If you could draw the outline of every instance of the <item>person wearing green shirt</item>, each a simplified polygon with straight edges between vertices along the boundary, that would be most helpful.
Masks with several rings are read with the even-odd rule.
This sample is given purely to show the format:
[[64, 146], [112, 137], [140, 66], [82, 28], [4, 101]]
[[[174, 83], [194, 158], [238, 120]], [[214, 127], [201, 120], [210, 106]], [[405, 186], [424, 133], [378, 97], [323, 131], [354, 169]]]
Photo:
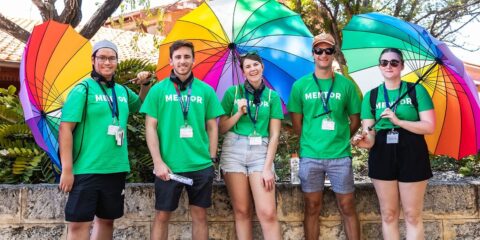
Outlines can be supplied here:
[[[428, 179], [432, 176], [427, 145], [424, 138], [424, 134], [433, 134], [435, 127], [435, 114], [432, 101], [426, 89], [421, 85], [413, 85], [409, 87], [407, 83], [401, 80], [401, 72], [404, 68], [403, 54], [398, 48], [387, 48], [382, 51], [379, 60], [379, 67], [385, 82], [376, 88], [376, 97], [373, 90], [366, 94], [362, 104], [361, 118], [363, 131], [355, 136], [352, 140], [352, 144], [365, 148], [370, 149], [368, 163], [369, 175], [375, 188], [379, 200], [382, 219], [382, 232], [385, 239], [400, 239], [399, 227], [400, 201], [404, 214], [407, 239], [425, 239], [422, 217], [423, 203]], [[379, 120], [373, 129], [369, 130], [374, 124], [377, 118]], [[415, 95], [411, 98], [407, 91], [411, 91]], [[377, 97], [375, 103], [370, 99]], [[394, 104], [397, 100], [399, 104]]]
[[[150, 238], [166, 240], [168, 236], [168, 224], [171, 214], [178, 206], [179, 198], [185, 185], [187, 191], [192, 221], [192, 239], [208, 239], [207, 208], [211, 206], [211, 198], [214, 173], [213, 162], [217, 160], [218, 129], [216, 118], [225, 114], [212, 87], [194, 77], [192, 71], [194, 60], [194, 47], [191, 42], [180, 40], [174, 42], [170, 47], [170, 64], [173, 68], [169, 78], [165, 79], [153, 86], [140, 111], [146, 114], [146, 138], [149, 150], [154, 163], [155, 185], [155, 206], [156, 212]], [[175, 180], [178, 175], [194, 180], [192, 184], [188, 185]]]
[[332, 67], [335, 50], [335, 39], [329, 34], [323, 33], [314, 37], [312, 50], [315, 66], [314, 72], [299, 79], [293, 84], [287, 107], [291, 115], [294, 132], [300, 136], [300, 162], [299, 177], [301, 181], [301, 187], [304, 194], [305, 208], [304, 224], [305, 236], [307, 240], [319, 239], [319, 216], [322, 206], [325, 175], [327, 175], [331, 183], [344, 224], [345, 231], [348, 239], [360, 239], [359, 223], [355, 207], [353, 173], [351, 157], [350, 139], [360, 126], [359, 112], [360, 114], [361, 101], [353, 82], [340, 75], [333, 72]]
[[74, 87], [69, 94], [62, 109], [62, 115], [59, 130], [59, 145], [62, 170], [60, 178], [59, 189], [64, 192], [69, 192], [68, 200], [65, 209], [65, 217], [68, 223], [67, 239], [89, 239], [91, 221], [95, 220], [93, 225], [92, 234], [92, 239], [112, 239], [113, 225], [114, 219], [123, 217], [124, 193], [126, 173], [130, 171], [126, 137], [126, 130], [129, 113], [138, 111], [141, 105], [141, 101], [147, 93], [150, 87], [145, 77], [146, 71], [136, 75], [145, 79], [133, 81], [141, 86], [139, 97], [128, 88], [115, 83], [114, 79], [118, 58], [116, 45], [109, 41], [103, 39], [94, 45], [91, 59], [93, 67], [91, 77]]
[[227, 115], [221, 116], [219, 124], [220, 133], [226, 133], [223, 141], [220, 165], [231, 200], [235, 218], [236, 234], [238, 239], [253, 239], [252, 222], [253, 200], [257, 216], [261, 225], [264, 239], [281, 239], [280, 228], [276, 213], [274, 159], [278, 144], [283, 112], [280, 97], [276, 92], [264, 85], [263, 74], [264, 66], [261, 58], [255, 51], [240, 56], [240, 67], [246, 79], [243, 85], [233, 86], [227, 89], [222, 100], [222, 105]]

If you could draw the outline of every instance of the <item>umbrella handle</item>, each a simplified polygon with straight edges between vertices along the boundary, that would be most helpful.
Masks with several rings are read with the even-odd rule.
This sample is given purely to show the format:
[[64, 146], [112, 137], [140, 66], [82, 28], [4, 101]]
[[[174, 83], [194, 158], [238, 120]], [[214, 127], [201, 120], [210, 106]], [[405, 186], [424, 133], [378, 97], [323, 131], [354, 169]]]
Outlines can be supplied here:
[[[123, 85], [125, 85], [133, 83], [133, 82], [138, 80], [138, 77], [136, 77], [134, 78], [129, 80], [122, 84]], [[149, 74], [147, 78], [151, 77], [150, 78], [150, 82], [152, 81], [155, 75], [151, 72], [149, 72]]]

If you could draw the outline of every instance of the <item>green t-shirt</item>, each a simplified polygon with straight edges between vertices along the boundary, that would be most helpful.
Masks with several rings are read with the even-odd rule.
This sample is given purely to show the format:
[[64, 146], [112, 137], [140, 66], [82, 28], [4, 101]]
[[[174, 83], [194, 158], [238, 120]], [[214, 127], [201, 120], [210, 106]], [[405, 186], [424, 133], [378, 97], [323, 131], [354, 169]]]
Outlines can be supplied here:
[[[130, 168], [128, 159], [128, 155], [126, 130], [129, 113], [138, 111], [141, 105], [141, 100], [133, 91], [120, 85], [116, 84], [114, 88], [116, 93], [119, 112], [119, 118], [116, 122], [125, 132], [122, 146], [117, 146], [115, 136], [107, 135], [108, 126], [113, 124], [112, 112], [107, 99], [99, 84], [94, 80], [90, 78], [75, 86], [70, 92], [62, 109], [61, 122], [76, 122], [77, 124], [73, 134], [73, 160], [74, 158], [73, 171], [74, 174], [101, 174], [121, 172], [129, 172]], [[112, 98], [112, 89], [102, 86], [109, 97]], [[88, 99], [87, 106], [85, 106], [87, 83], [88, 85]], [[83, 119], [83, 112], [86, 108], [86, 114]]]
[[[284, 117], [280, 98], [276, 92], [267, 87], [266, 87], [260, 98], [261, 102], [259, 107], [256, 125], [256, 131], [263, 137], [269, 137], [269, 127], [270, 119], [283, 119]], [[221, 103], [226, 114], [233, 115], [238, 111], [238, 107], [237, 103], [239, 99], [246, 98], [244, 85], [239, 86], [232, 86], [226, 91]], [[252, 121], [247, 112], [247, 114], [242, 115], [236, 124], [229, 130], [240, 135], [247, 136], [253, 133], [254, 126]], [[256, 107], [253, 103], [253, 96], [248, 93], [248, 98], [250, 106], [250, 111], [253, 119], [255, 117]]]
[[[184, 124], [183, 112], [173, 82], [167, 78], [152, 87], [144, 102], [140, 111], [158, 120], [157, 133], [159, 141], [161, 157], [167, 166], [174, 172], [188, 172], [200, 170], [208, 167], [212, 165], [209, 150], [209, 140], [206, 128], [206, 121], [225, 114], [214, 91], [210, 86], [202, 81], [195, 78], [192, 83], [190, 104], [187, 118], [188, 124], [192, 127], [193, 133], [193, 138], [180, 138], [180, 129]], [[187, 95], [189, 90], [187, 89], [181, 92], [182, 98], [186, 104]]]
[[[313, 117], [325, 112], [323, 106], [321, 95], [322, 93], [325, 98], [332, 84], [332, 79], [317, 79], [321, 89], [321, 93], [318, 86], [313, 78], [313, 74], [309, 74], [301, 78], [294, 83], [287, 106], [289, 111], [294, 113], [303, 114], [303, 119], [302, 130], [300, 142], [300, 156], [304, 157], [320, 159], [330, 159], [351, 156], [350, 141], [350, 129], [349, 116], [360, 113], [361, 107], [361, 101], [353, 82], [347, 79], [342, 75], [335, 73], [335, 79], [328, 103], [328, 108], [332, 113], [315, 118]], [[335, 122], [335, 126], [334, 130], [326, 130], [322, 129], [322, 120], [329, 118]]]
[[[372, 116], [370, 101], [370, 91], [366, 93], [362, 103], [361, 119], [379, 119], [381, 114], [386, 108], [386, 102], [384, 96], [384, 88], [382, 83], [378, 88], [378, 92], [376, 104], [375, 117]], [[408, 94], [403, 98], [402, 98], [395, 112], [398, 118], [402, 120], [415, 121], [419, 120], [418, 114]], [[426, 89], [421, 84], [417, 84], [415, 89], [418, 103], [418, 112], [429, 110], [433, 109], [433, 103]], [[375, 130], [397, 128], [399, 127], [391, 123], [390, 119], [381, 119], [375, 126]], [[393, 104], [397, 99], [399, 95], [399, 89], [392, 90], [387, 90], [389, 102], [389, 104]], [[400, 92], [400, 95], [407, 91], [407, 83], [402, 81]]]

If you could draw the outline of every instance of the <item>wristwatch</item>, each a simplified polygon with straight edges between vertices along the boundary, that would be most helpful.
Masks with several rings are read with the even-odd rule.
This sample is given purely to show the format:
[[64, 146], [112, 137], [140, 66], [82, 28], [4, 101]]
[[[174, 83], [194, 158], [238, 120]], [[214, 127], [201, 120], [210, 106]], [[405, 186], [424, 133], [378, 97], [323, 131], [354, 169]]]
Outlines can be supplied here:
[[217, 163], [219, 161], [218, 157], [210, 157], [210, 158], [213, 163]]

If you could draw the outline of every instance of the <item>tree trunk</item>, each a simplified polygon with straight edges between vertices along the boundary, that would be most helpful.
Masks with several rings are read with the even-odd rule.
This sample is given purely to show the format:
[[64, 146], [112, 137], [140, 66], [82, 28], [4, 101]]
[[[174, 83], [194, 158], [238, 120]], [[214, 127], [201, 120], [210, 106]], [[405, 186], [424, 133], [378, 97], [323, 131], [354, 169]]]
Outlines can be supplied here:
[[99, 29], [105, 22], [113, 13], [119, 6], [122, 1], [123, 0], [106, 0], [97, 10], [80, 32], [81, 35], [88, 39], [91, 39]]
[[0, 15], [0, 30], [4, 31], [11, 35], [17, 39], [25, 43], [27, 42], [30, 35], [30, 33], [13, 22], [11, 21], [1, 14]]

